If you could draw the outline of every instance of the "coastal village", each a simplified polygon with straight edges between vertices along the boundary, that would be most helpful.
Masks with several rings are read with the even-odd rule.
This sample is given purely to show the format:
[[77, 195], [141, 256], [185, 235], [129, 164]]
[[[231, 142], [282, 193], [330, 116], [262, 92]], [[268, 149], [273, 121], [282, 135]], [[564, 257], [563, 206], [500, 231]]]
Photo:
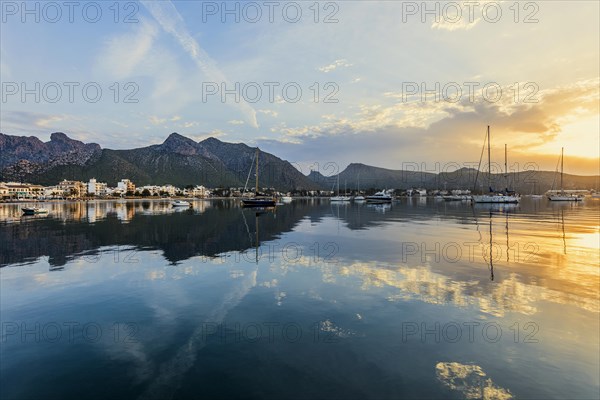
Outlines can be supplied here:
[[[55, 185], [47, 186], [29, 183], [15, 182], [0, 182], [0, 201], [59, 200], [113, 199], [118, 198], [175, 198], [179, 197], [203, 199], [214, 198], [241, 197], [250, 196], [253, 192], [244, 191], [244, 187], [216, 188], [207, 188], [201, 185], [192, 185], [182, 188], [171, 185], [152, 185], [136, 186], [131, 179], [121, 179], [114, 188], [103, 182], [98, 182], [94, 177], [87, 182], [64, 179]], [[305, 197], [330, 197], [336, 192], [332, 190], [305, 190], [283, 193], [278, 191], [274, 188], [260, 188], [263, 194], [278, 197], [284, 196]], [[410, 188], [405, 190], [398, 190], [396, 195], [409, 197], [435, 195], [469, 195], [471, 190], [428, 190], [421, 188]], [[375, 191], [371, 189], [362, 191], [348, 190], [349, 195], [366, 194]]]
[[[103, 182], [98, 182], [94, 177], [87, 182], [64, 179], [55, 185], [45, 186], [36, 184], [17, 182], [0, 182], [0, 201], [36, 200], [67, 200], [94, 199], [133, 198], [139, 197], [172, 198], [179, 197], [204, 199], [218, 197], [244, 197], [244, 188], [240, 187], [222, 188], [207, 188], [201, 185], [190, 185], [184, 188], [177, 187], [169, 184], [165, 185], [152, 185], [136, 186], [131, 179], [121, 179], [114, 188]], [[294, 194], [306, 196], [328, 196], [333, 192], [327, 191], [303, 191]], [[286, 195], [278, 192], [274, 188], [261, 188], [263, 192], [270, 195]]]

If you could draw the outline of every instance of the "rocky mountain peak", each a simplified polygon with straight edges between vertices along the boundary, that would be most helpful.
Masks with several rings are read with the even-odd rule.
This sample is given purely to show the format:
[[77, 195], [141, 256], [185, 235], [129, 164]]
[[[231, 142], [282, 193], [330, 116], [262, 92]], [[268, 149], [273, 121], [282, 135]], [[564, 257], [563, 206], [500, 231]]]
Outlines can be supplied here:
[[186, 155], [193, 155], [198, 154], [198, 143], [189, 138], [188, 138], [175, 132], [170, 134], [166, 140], [160, 145], [160, 149], [164, 151], [176, 153]]
[[65, 134], [66, 133], [61, 132], [55, 132], [50, 135], [50, 139], [51, 141], [62, 142], [66, 142], [75, 141], [71, 139]]

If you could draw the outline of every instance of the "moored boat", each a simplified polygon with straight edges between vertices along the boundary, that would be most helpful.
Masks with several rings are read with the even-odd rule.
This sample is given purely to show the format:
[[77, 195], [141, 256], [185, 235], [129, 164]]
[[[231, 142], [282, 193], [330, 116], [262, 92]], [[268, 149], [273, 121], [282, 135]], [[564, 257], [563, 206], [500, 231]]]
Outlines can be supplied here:
[[378, 192], [371, 196], [366, 196], [366, 201], [369, 203], [391, 203], [392, 201], [392, 196], [385, 190], [381, 190], [383, 191]]
[[32, 207], [25, 207], [21, 209], [24, 215], [47, 214], [49, 211], [48, 210], [44, 208]]
[[493, 193], [492, 194], [482, 195], [477, 195], [473, 196], [474, 202], [477, 203], [488, 203], [509, 204], [515, 204], [520, 202], [520, 196], [515, 194]]
[[463, 195], [445, 195], [441, 197], [446, 201], [467, 201], [471, 200], [471, 196]]
[[277, 204], [275, 200], [268, 198], [251, 198], [247, 199], [243, 199], [241, 204], [245, 207], [273, 207]]
[[[508, 189], [508, 180], [507, 157], [507, 147], [505, 143], [505, 173], [504, 175], [506, 186], [503, 192], [495, 192], [492, 188], [491, 155], [490, 127], [488, 125], [487, 130], [487, 142], [488, 164], [488, 174], [489, 194], [473, 195], [472, 199], [474, 203], [493, 203], [497, 204], [516, 203], [520, 202], [520, 195]], [[476, 176], [475, 185], [478, 178]]]
[[[242, 207], [275, 207], [277, 204], [276, 200], [272, 197], [267, 197], [259, 196], [259, 168], [258, 170], [259, 162], [259, 148], [256, 148], [255, 158], [256, 162], [255, 167], [255, 193], [254, 197], [246, 198], [242, 198]], [[245, 193], [251, 170], [251, 169], [250, 169], [244, 190]]]
[[358, 195], [354, 197], [354, 201], [357, 202], [363, 202], [365, 201], [365, 197], [360, 194], [360, 174], [358, 174], [357, 179], [357, 191]]
[[351, 197], [347, 196], [343, 196], [340, 194], [339, 181], [339, 175], [338, 173], [337, 180], [337, 187], [338, 195], [336, 196], [331, 197], [330, 200], [332, 202], [346, 202], [351, 200]]
[[563, 188], [563, 180], [564, 158], [564, 147], [561, 150], [561, 157], [560, 162], [561, 166], [560, 179], [560, 192], [555, 194], [548, 195], [548, 199], [551, 201], [583, 201], [584, 196], [577, 194], [570, 193], [566, 193]]
[[174, 207], [191, 207], [191, 203], [187, 201], [181, 200], [176, 200], [171, 203], [171, 205]]

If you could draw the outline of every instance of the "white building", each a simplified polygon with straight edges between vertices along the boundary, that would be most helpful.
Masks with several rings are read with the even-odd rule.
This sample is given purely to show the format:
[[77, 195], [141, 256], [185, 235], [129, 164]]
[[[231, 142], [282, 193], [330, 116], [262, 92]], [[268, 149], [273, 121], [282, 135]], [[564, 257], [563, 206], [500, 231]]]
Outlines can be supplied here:
[[9, 191], [8, 187], [3, 184], [0, 183], [0, 199], [5, 197], [9, 197]]
[[185, 194], [189, 196], [202, 198], [206, 198], [210, 196], [210, 191], [206, 188], [205, 187], [200, 185], [201, 186], [197, 186], [190, 190], [189, 189], [185, 191]]
[[179, 190], [179, 188], [169, 185], [158, 186], [156, 185], [145, 185], [147, 186], [138, 187], [135, 192], [141, 193], [145, 190], [149, 191], [150, 195], [154, 196], [155, 195], [160, 195], [165, 193], [170, 196], [174, 196]]
[[90, 179], [87, 185], [87, 190], [88, 194], [94, 195], [97, 196], [102, 196], [107, 194], [107, 185], [106, 183], [98, 182], [95, 178], [91, 178], [93, 179]]
[[135, 184], [128, 179], [123, 179], [117, 183], [117, 190], [124, 194], [127, 192], [135, 192]]
[[25, 183], [13, 182], [7, 182], [1, 184], [1, 189], [2, 197], [25, 198], [37, 198], [44, 194], [44, 187], [39, 185]]

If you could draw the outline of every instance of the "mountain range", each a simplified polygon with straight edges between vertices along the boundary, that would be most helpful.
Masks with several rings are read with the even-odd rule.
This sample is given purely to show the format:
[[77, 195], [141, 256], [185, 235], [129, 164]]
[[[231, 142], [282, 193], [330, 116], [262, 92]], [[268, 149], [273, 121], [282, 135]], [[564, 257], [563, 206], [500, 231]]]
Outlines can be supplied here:
[[[64, 132], [51, 133], [50, 141], [44, 142], [36, 137], [13, 136], [0, 133], [0, 181], [19, 181], [52, 185], [63, 179], [88, 181], [91, 177], [114, 186], [120, 179], [129, 178], [139, 186], [150, 184], [172, 184], [180, 187], [200, 184], [210, 187], [243, 187], [249, 178], [249, 187], [253, 187], [253, 165], [256, 149], [241, 143], [227, 143], [212, 137], [198, 142], [173, 132], [162, 144], [127, 150], [104, 149], [96, 143], [86, 143], [71, 139]], [[388, 169], [357, 163], [353, 163], [339, 173], [340, 190], [395, 188], [400, 189], [419, 187], [430, 189], [473, 188], [477, 176], [477, 188], [487, 189], [489, 176], [486, 172], [479, 173], [474, 169], [464, 168], [448, 173], [439, 173]], [[325, 176], [316, 170], [305, 176], [287, 161], [261, 150], [259, 165], [260, 186], [286, 190], [337, 189], [338, 175]], [[538, 194], [557, 186], [557, 177], [553, 171], [524, 171], [507, 174], [508, 187], [523, 193], [531, 193], [535, 189]], [[599, 176], [584, 176], [564, 174], [564, 189], [599, 189]], [[492, 174], [491, 181], [494, 189], [503, 189], [506, 185], [504, 174]]]
[[[113, 186], [124, 177], [130, 179], [138, 185], [160, 184], [172, 184], [180, 187], [200, 184], [210, 187], [235, 187], [244, 186], [254, 160], [256, 149], [243, 144], [226, 143], [212, 137], [198, 142], [173, 132], [162, 144], [127, 150], [102, 149], [98, 144], [86, 144], [69, 138], [63, 133], [53, 133], [49, 142], [45, 143], [35, 137], [23, 137], [0, 134], [0, 181], [19, 181], [50, 185], [64, 179], [88, 181], [91, 177]], [[259, 173], [261, 187], [275, 187], [279, 189], [318, 189], [318, 185], [302, 174], [288, 162], [268, 153], [260, 152]], [[248, 186], [254, 187], [253, 179]]]

